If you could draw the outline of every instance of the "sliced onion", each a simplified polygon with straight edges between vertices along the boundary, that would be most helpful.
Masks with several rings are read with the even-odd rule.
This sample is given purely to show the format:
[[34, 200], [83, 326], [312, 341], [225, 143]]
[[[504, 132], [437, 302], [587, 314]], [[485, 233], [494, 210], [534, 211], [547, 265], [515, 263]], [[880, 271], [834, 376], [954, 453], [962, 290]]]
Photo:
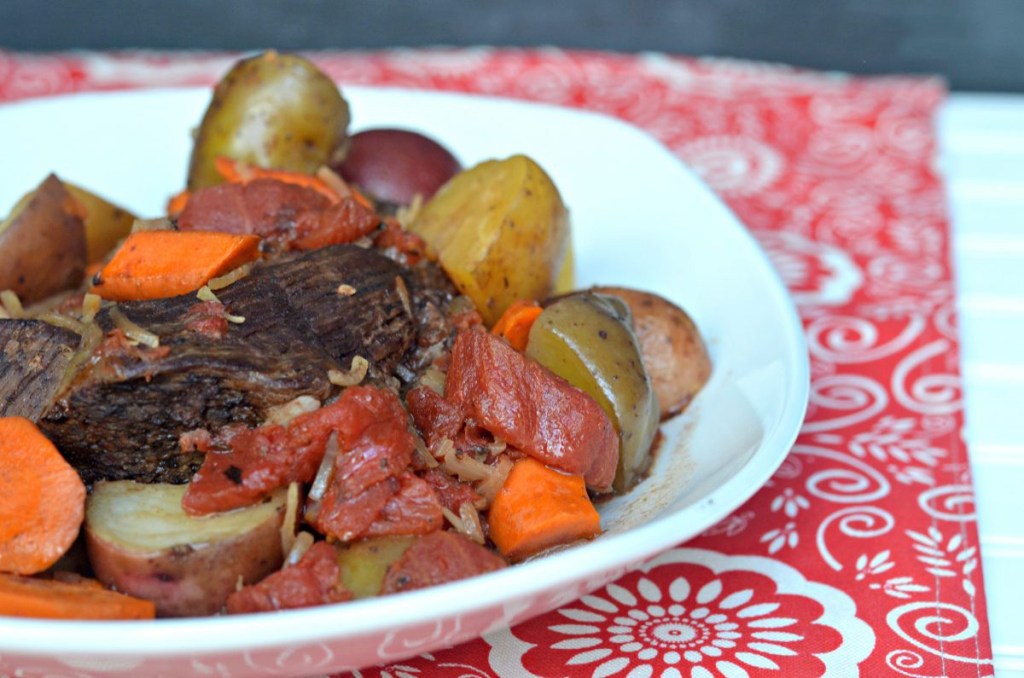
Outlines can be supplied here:
[[493, 471], [491, 475], [479, 483], [475, 487], [477, 493], [481, 495], [486, 502], [488, 506], [492, 503], [497, 494], [501, 489], [508, 475], [512, 468], [513, 463], [507, 455], [500, 455], [495, 464], [491, 467]]
[[155, 348], [159, 347], [159, 338], [156, 334], [144, 329], [129, 319], [116, 305], [110, 308], [110, 318], [116, 328], [120, 329], [130, 341], [145, 345], [150, 348]]
[[352, 192], [349, 186], [340, 176], [327, 166], [321, 166], [316, 173], [316, 177], [319, 179], [342, 198], [352, 197]]
[[83, 298], [82, 307], [82, 318], [83, 322], [89, 323], [93, 321], [101, 308], [102, 298], [98, 295], [91, 293], [86, 293]]
[[296, 541], [296, 532], [299, 498], [299, 484], [294, 482], [289, 485], [286, 501], [286, 511], [280, 529], [282, 549], [282, 553], [290, 553]]
[[238, 280], [247, 276], [250, 272], [252, 267], [252, 263], [247, 263], [229, 272], [222, 276], [212, 279], [207, 283], [207, 287], [212, 291], [214, 291], [225, 288]]
[[439, 448], [439, 452], [443, 451], [442, 455], [444, 468], [450, 475], [454, 475], [463, 481], [478, 481], [486, 479], [494, 474], [494, 468], [479, 461], [470, 455], [459, 455], [449, 439], [445, 439]]
[[292, 566], [298, 563], [313, 544], [315, 540], [313, 535], [309, 532], [303, 531], [296, 536], [293, 546], [288, 552], [285, 562], [285, 566]]
[[325, 492], [333, 474], [335, 462], [339, 452], [339, 445], [337, 437], [337, 433], [332, 433], [327, 442], [325, 448], [325, 452], [319, 468], [309, 491], [309, 497], [318, 503], [322, 498]]
[[362, 382], [366, 375], [370, 364], [366, 358], [357, 355], [352, 359], [349, 371], [345, 372], [338, 370], [328, 370], [328, 379], [332, 384], [342, 387], [347, 387], [357, 385]]
[[442, 506], [441, 511], [446, 520], [453, 526], [458, 533], [466, 534], [466, 528], [460, 517], [447, 508]]
[[51, 311], [47, 311], [37, 317], [37, 319], [57, 327], [70, 330], [80, 335], [84, 332], [85, 324], [71, 317], [56, 313]]
[[264, 425], [278, 425], [285, 426], [290, 423], [293, 419], [302, 414], [312, 412], [320, 408], [321, 402], [314, 397], [307, 395], [301, 395], [287, 402], [275, 407], [269, 409], [266, 417], [264, 421]]
[[427, 468], [435, 468], [439, 466], [439, 463], [429, 451], [425, 443], [420, 435], [414, 431], [410, 431], [413, 435], [415, 450]]
[[26, 317], [22, 304], [18, 295], [13, 290], [7, 289], [0, 292], [0, 304], [6, 312], [8, 318], [20, 319]]
[[475, 542], [481, 545], [485, 543], [485, 539], [483, 529], [477, 509], [469, 502], [462, 502], [459, 507], [459, 514], [464, 527], [466, 536]]
[[404, 280], [401, 276], [396, 276], [395, 281], [396, 291], [399, 296], [407, 315], [411, 316], [412, 318], [413, 314], [410, 295], [406, 284]]

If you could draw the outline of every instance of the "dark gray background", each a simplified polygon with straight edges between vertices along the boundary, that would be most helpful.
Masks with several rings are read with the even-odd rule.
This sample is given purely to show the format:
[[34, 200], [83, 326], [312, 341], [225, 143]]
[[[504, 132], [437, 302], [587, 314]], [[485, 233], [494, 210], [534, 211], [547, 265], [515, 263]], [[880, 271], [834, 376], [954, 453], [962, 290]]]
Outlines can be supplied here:
[[513, 2], [483, 0], [0, 0], [0, 48], [27, 50], [94, 48], [306, 49], [441, 45], [561, 46], [630, 52], [652, 50], [687, 55], [711, 55], [770, 60], [794, 65], [862, 73], [934, 73], [944, 75], [955, 90], [1024, 91], [1024, 0], [520, 0]]

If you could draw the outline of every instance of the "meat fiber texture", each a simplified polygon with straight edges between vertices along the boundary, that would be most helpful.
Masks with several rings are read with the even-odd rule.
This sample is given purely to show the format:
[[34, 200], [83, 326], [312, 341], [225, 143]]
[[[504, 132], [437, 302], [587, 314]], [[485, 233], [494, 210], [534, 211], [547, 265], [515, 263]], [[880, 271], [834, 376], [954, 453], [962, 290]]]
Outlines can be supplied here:
[[86, 480], [129, 479], [145, 482], [187, 482], [202, 461], [202, 452], [181, 450], [180, 434], [199, 429], [215, 431], [229, 424], [260, 425], [270, 409], [305, 394], [323, 400], [330, 393], [329, 370], [348, 370], [355, 355], [368, 359], [371, 368], [368, 380], [387, 380], [416, 339], [417, 323], [409, 303], [408, 290], [418, 289], [408, 270], [372, 249], [343, 245], [283, 257], [253, 270], [251, 274], [216, 293], [233, 322], [220, 326], [210, 321], [211, 307], [202, 308], [195, 294], [160, 300], [122, 303], [117, 306], [128, 319], [161, 338], [156, 350], [120, 341], [108, 309], [96, 317], [106, 337], [94, 357], [46, 410], [39, 425]]

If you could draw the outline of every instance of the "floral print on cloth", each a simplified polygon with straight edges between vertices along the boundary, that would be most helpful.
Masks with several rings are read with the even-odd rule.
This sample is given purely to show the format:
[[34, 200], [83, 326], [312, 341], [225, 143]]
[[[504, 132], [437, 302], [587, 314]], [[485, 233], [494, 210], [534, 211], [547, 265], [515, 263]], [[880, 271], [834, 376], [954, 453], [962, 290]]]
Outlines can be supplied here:
[[[660, 54], [625, 55], [578, 51], [475, 48], [318, 53], [310, 55], [339, 82], [483, 93], [596, 110], [646, 129], [699, 173], [758, 238], [794, 296], [805, 324], [812, 368], [811, 401], [802, 435], [776, 474], [750, 501], [699, 537], [644, 564], [615, 582], [518, 626], [453, 648], [359, 671], [360, 676], [690, 676], [992, 676], [991, 654], [967, 452], [962, 439], [963, 414], [948, 217], [937, 159], [935, 116], [946, 92], [941, 82], [927, 78], [854, 78], [747, 62], [682, 58]], [[152, 53], [29, 55], [0, 52], [0, 101], [79, 91], [214, 83], [236, 56], [222, 53]], [[302, 659], [315, 672], [316, 657]]]

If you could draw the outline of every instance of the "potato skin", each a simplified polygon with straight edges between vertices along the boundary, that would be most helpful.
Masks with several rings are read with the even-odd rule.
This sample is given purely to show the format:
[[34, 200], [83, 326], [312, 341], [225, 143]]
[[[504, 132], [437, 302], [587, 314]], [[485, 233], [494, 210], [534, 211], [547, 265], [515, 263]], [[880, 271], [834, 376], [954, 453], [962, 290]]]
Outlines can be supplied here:
[[[239, 580], [246, 584], [253, 583], [279, 569], [283, 562], [281, 524], [285, 509], [284, 493], [275, 494], [269, 511], [263, 504], [241, 510], [263, 509], [240, 521], [238, 531], [232, 534], [217, 534], [211, 538], [203, 537], [201, 528], [191, 526], [210, 519], [189, 517], [180, 509], [180, 498], [186, 486], [146, 485], [130, 481], [98, 482], [87, 504], [85, 537], [87, 550], [96, 576], [103, 583], [127, 594], [153, 601], [159, 617], [177, 617], [211, 615], [221, 610], [229, 594], [236, 590]], [[148, 524], [153, 535], [167, 534], [164, 545], [141, 544], [122, 527], [125, 520]], [[97, 501], [96, 492], [108, 494]], [[125, 496], [109, 497], [112, 491]], [[215, 514], [214, 519], [228, 514]]]
[[0, 290], [10, 289], [18, 294], [23, 304], [30, 304], [79, 285], [83, 279], [86, 262], [86, 239], [81, 209], [58, 178], [51, 174], [16, 206], [7, 220], [0, 225]]
[[238, 62], [215, 87], [212, 99], [201, 123], [193, 149], [188, 176], [188, 188], [192, 190], [221, 183], [222, 179], [214, 164], [216, 157], [221, 155], [261, 166], [311, 174], [329, 163], [333, 156], [346, 141], [350, 115], [349, 107], [334, 82], [307, 60], [297, 55], [276, 53], [271, 51]]
[[639, 341], [643, 360], [659, 402], [662, 420], [679, 413], [686, 407], [710, 378], [712, 365], [705, 343], [693, 321], [684, 310], [661, 296], [652, 293], [621, 287], [604, 286], [592, 288], [595, 292], [617, 296], [630, 307], [635, 332]]
[[568, 213], [554, 182], [535, 161], [525, 155], [515, 155], [505, 159], [485, 161], [456, 175], [440, 189], [418, 214], [409, 228], [424, 239], [458, 289], [472, 300], [488, 325], [493, 325], [510, 304], [519, 299], [542, 299], [551, 294], [564, 263], [569, 243]]

